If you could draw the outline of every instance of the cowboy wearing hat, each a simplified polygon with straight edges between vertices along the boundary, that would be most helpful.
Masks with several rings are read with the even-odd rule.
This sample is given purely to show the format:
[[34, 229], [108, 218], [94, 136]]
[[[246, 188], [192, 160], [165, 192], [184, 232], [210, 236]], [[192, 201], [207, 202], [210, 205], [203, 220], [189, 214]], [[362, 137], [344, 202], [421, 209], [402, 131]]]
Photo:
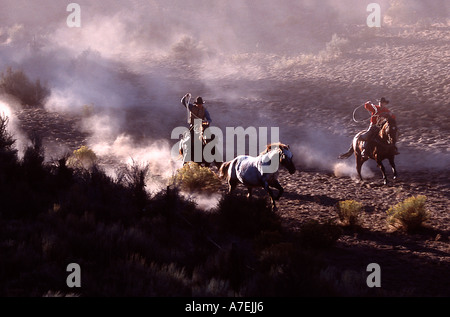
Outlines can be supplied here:
[[[383, 118], [388, 119], [396, 119], [395, 115], [385, 106], [389, 104], [389, 100], [386, 100], [383, 96], [379, 101], [379, 105], [374, 105], [371, 101], [367, 101], [364, 106], [366, 110], [368, 110], [371, 114], [370, 125], [366, 132], [360, 135], [360, 139], [364, 141], [363, 146], [363, 150], [360, 154], [365, 158], [367, 158], [367, 154], [366, 154], [368, 146], [367, 146], [374, 138], [377, 134], [381, 128], [377, 125]], [[396, 147], [395, 148], [396, 154], [399, 154]]]
[[[191, 97], [191, 93], [187, 93], [181, 100], [182, 105], [188, 109], [188, 119], [190, 136], [190, 140], [189, 145], [191, 150], [193, 150], [196, 148], [194, 144], [195, 142], [204, 141], [202, 137], [203, 128], [206, 126], [204, 125], [209, 126], [212, 121], [210, 115], [208, 111], [204, 106], [205, 103], [202, 97], [198, 96], [193, 104], [188, 101]], [[202, 132], [194, 131], [196, 130], [195, 125], [197, 123], [200, 121], [202, 125]], [[191, 158], [194, 159], [191, 151]], [[198, 137], [195, 136], [197, 132]]]
[[197, 97], [194, 103], [194, 104], [189, 103], [188, 105], [187, 103], [187, 99], [191, 97], [191, 93], [187, 93], [181, 100], [182, 105], [185, 107], [189, 110], [189, 118], [188, 122], [190, 125], [190, 129], [193, 127], [195, 119], [199, 119], [203, 121], [206, 121], [209, 125], [212, 121], [210, 115], [207, 109], [203, 106], [205, 103], [202, 97]]

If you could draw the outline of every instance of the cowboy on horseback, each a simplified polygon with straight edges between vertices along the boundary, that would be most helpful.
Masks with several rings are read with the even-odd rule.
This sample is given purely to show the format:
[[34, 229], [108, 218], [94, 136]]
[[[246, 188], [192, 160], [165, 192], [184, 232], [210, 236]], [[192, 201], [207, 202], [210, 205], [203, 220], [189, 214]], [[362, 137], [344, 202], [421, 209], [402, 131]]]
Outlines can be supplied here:
[[194, 123], [195, 119], [199, 119], [203, 122], [207, 121], [208, 125], [212, 122], [209, 112], [203, 105], [205, 104], [202, 97], [197, 97], [195, 102], [193, 104], [187, 101], [190, 99], [191, 95], [192, 94], [188, 93], [181, 99], [181, 104], [189, 110], [189, 117], [188, 122], [190, 126], [189, 125], [190, 130], [194, 125]]
[[[204, 106], [205, 103], [202, 97], [197, 97], [194, 104], [190, 103], [191, 94], [187, 93], [181, 100], [181, 104], [187, 109], [188, 113], [188, 119], [190, 138], [190, 149], [194, 150], [196, 148], [193, 143], [200, 141], [204, 144], [202, 136], [203, 129], [209, 126], [212, 121], [211, 117], [208, 111]], [[192, 160], [195, 155], [191, 155]], [[196, 133], [199, 137], [195, 138]], [[201, 127], [198, 125], [201, 124]]]
[[[383, 97], [380, 100], [378, 105], [374, 105], [371, 101], [367, 101], [364, 106], [371, 114], [370, 123], [369, 127], [365, 133], [361, 134], [360, 138], [363, 142], [363, 149], [361, 153], [362, 157], [367, 159], [368, 157], [369, 148], [374, 141], [377, 141], [376, 138], [381, 128], [381, 123], [387, 120], [392, 120], [395, 122], [396, 117], [386, 106], [390, 102]], [[400, 154], [399, 153], [396, 146], [394, 144], [395, 154], [396, 155]]]

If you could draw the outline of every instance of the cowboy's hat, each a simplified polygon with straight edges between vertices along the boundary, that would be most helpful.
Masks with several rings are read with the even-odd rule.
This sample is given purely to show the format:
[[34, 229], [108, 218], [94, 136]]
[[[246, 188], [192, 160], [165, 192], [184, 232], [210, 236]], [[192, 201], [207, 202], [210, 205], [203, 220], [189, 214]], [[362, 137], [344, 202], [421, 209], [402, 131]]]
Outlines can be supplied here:
[[199, 104], [203, 104], [206, 102], [204, 102], [202, 97], [197, 97], [194, 103], [194, 104], [199, 105]]
[[389, 104], [389, 100], [387, 100], [383, 97], [382, 97], [379, 102], [382, 103]]

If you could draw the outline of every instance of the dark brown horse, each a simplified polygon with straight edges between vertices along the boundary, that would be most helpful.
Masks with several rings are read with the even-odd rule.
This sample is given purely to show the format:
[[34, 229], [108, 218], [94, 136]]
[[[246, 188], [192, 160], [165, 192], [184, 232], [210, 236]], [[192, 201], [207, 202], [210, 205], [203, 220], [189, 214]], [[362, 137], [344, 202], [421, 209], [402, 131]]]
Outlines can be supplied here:
[[345, 153], [339, 156], [340, 159], [345, 159], [350, 157], [354, 152], [356, 159], [356, 167], [359, 178], [362, 180], [361, 171], [362, 166], [369, 158], [375, 160], [383, 175], [384, 184], [387, 184], [387, 180], [385, 168], [382, 162], [383, 160], [388, 159], [394, 175], [392, 179], [396, 179], [398, 176], [394, 159], [396, 154], [396, 150], [395, 146], [397, 139], [397, 132], [398, 132], [395, 120], [391, 119], [389, 120], [385, 119], [380, 125], [382, 126], [376, 138], [367, 145], [368, 158], [363, 158], [361, 154], [363, 148], [362, 147], [364, 141], [360, 139], [361, 134], [366, 131], [361, 131], [354, 137], [351, 145], [347, 153]]

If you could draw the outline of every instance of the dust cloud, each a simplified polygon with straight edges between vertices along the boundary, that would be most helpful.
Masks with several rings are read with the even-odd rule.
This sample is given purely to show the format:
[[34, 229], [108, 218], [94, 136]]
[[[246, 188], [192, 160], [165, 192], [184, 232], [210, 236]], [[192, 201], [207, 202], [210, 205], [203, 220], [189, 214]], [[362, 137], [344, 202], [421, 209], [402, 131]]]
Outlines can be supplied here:
[[[0, 0], [0, 69], [12, 68], [23, 70], [30, 78], [39, 79], [50, 88], [51, 94], [44, 107], [47, 111], [80, 117], [80, 128], [90, 134], [86, 144], [108, 162], [123, 164], [139, 161], [149, 163], [152, 174], [165, 179], [171, 176], [180, 165], [169, 153], [176, 140], [169, 139], [173, 128], [186, 125], [185, 111], [180, 104], [180, 98], [187, 92], [204, 97], [213, 118], [213, 124], [218, 127], [279, 126], [281, 130], [281, 141], [292, 145], [299, 166], [324, 170], [339, 176], [353, 176], [352, 162], [337, 162], [336, 157], [347, 149], [354, 134], [365, 127], [351, 123], [351, 110], [368, 98], [374, 99], [390, 93], [399, 107], [399, 112], [407, 108], [398, 95], [411, 93], [392, 86], [404, 86], [411, 76], [401, 65], [388, 69], [384, 67], [388, 58], [412, 58], [404, 54], [400, 45], [406, 45], [411, 33], [413, 46], [430, 27], [434, 30], [448, 29], [449, 5], [447, 1], [379, 1], [384, 19], [382, 30], [370, 30], [365, 26], [369, 1], [251, 0], [212, 1], [198, 0], [140, 1], [77, 1], [81, 8], [81, 28], [69, 28], [66, 23], [67, 15], [66, 4], [48, 0], [30, 1]], [[446, 140], [436, 139], [436, 150], [444, 158], [430, 166], [441, 169], [449, 160]], [[428, 167], [435, 157], [431, 154], [416, 161], [399, 161], [412, 168]], [[448, 95], [448, 78], [436, 78], [436, 86], [445, 85], [440, 96]], [[6, 109], [14, 127], [19, 125], [7, 104], [2, 102], [2, 109]], [[393, 85], [388, 81], [383, 84], [374, 72], [396, 80]], [[413, 140], [407, 140], [404, 151], [414, 153]], [[437, 108], [444, 98], [437, 97], [432, 106]], [[411, 59], [419, 69], [422, 61]], [[369, 176], [374, 175], [370, 170], [362, 171]], [[73, 149], [82, 144], [73, 144]]]

